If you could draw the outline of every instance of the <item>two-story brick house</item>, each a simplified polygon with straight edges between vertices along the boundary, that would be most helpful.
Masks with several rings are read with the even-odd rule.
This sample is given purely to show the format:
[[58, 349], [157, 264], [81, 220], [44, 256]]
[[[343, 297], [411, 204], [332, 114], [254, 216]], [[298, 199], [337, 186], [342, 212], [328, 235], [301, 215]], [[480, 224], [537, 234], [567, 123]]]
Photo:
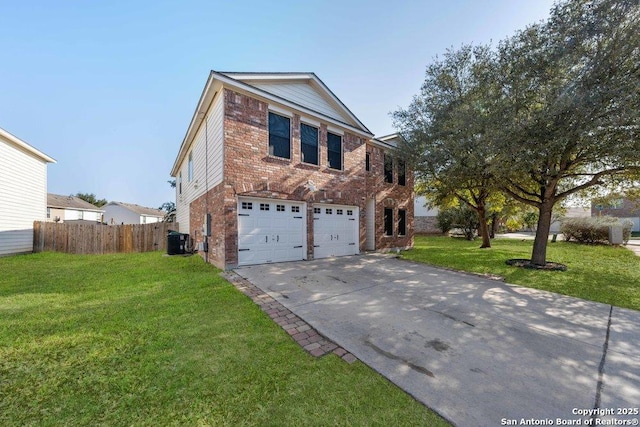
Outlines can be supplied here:
[[413, 178], [403, 163], [392, 156], [396, 135], [376, 138], [314, 73], [224, 73], [212, 71], [208, 79], [170, 174], [176, 178], [176, 217], [181, 232], [190, 234], [195, 247], [206, 260], [221, 268], [232, 268], [239, 265], [298, 260], [357, 254], [361, 251], [412, 247], [413, 241]]

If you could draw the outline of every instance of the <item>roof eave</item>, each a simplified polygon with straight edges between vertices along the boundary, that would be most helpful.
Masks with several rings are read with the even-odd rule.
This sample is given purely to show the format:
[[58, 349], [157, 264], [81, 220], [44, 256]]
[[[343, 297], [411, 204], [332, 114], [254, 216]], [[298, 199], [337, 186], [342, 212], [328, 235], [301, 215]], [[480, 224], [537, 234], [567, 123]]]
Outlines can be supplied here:
[[39, 158], [47, 163], [57, 163], [56, 160], [37, 149], [8, 132], [1, 128], [0, 129], [0, 135], [22, 149]]

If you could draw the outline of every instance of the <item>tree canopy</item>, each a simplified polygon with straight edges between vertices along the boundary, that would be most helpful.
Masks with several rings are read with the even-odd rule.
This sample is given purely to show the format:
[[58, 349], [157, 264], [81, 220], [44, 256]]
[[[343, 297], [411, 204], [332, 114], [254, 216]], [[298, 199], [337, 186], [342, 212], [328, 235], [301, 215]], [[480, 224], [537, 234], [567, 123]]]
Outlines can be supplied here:
[[93, 193], [80, 193], [80, 192], [75, 194], [75, 197], [79, 198], [87, 202], [92, 204], [97, 207], [101, 207], [108, 203], [109, 202], [105, 199], [97, 199], [96, 195]]
[[[548, 20], [531, 26], [500, 42], [496, 49], [463, 47], [447, 54], [428, 68], [423, 91], [413, 101], [409, 108], [395, 113], [396, 124], [412, 149], [406, 151], [418, 167], [426, 162], [430, 168], [426, 178], [435, 183], [447, 179], [446, 193], [468, 190], [467, 180], [473, 177], [538, 210], [538, 222], [531, 262], [537, 265], [546, 264], [546, 249], [553, 207], [565, 198], [588, 188], [638, 179], [640, 164], [640, 8], [638, 0], [568, 0], [555, 5]], [[479, 78], [472, 73], [458, 73], [459, 69], [449, 68], [435, 80], [431, 70], [444, 67], [451, 58], [465, 56], [469, 52], [483, 52], [471, 56], [465, 66], [466, 70], [484, 70]], [[469, 83], [465, 90], [457, 90], [456, 83], [444, 91], [446, 81]], [[442, 149], [451, 146], [454, 150]]]

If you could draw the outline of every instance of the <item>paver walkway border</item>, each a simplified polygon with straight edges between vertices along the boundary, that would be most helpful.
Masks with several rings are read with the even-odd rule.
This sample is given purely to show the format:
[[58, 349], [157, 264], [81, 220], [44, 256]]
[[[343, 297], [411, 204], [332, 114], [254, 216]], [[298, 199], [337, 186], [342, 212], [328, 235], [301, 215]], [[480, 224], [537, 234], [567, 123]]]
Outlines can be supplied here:
[[298, 344], [306, 351], [313, 356], [318, 358], [330, 353], [335, 354], [346, 362], [351, 364], [357, 360], [355, 356], [333, 342], [319, 333], [307, 323], [262, 290], [236, 273], [231, 271], [221, 273], [221, 276], [234, 285], [240, 291], [247, 296], [267, 314], [271, 319], [285, 330], [293, 339]]

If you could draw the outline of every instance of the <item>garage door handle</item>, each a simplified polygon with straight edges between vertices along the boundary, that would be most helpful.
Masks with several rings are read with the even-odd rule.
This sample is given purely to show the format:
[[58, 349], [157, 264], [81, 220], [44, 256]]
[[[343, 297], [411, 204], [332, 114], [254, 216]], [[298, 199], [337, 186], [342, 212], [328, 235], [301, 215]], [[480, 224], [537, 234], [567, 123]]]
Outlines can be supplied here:
[[331, 240], [333, 240], [333, 235], [331, 235]]
[[275, 236], [277, 237], [276, 241], [279, 242], [279, 235]]
[[265, 243], [268, 243], [268, 236], [265, 236]]

